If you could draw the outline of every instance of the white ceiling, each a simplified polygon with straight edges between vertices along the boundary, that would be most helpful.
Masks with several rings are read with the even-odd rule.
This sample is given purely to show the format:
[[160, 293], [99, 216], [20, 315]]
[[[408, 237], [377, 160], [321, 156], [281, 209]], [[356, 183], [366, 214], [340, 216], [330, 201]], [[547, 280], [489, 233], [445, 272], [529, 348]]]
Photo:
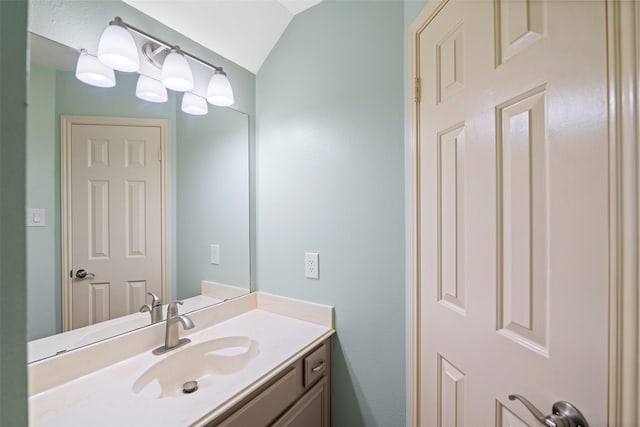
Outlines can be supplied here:
[[322, 0], [124, 0], [129, 5], [172, 28], [211, 50], [225, 57], [252, 72], [256, 74], [259, 69], [295, 14], [299, 13], [319, 3]]

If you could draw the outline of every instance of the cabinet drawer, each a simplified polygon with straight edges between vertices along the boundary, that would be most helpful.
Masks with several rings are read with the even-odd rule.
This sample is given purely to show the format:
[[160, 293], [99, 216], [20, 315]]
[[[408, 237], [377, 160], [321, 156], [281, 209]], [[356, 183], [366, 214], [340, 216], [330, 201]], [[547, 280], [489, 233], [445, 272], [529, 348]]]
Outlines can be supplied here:
[[323, 344], [323, 345], [306, 357], [304, 359], [304, 386], [305, 388], [312, 384], [317, 380], [325, 375], [329, 368], [329, 358], [327, 345]]
[[218, 425], [221, 427], [231, 427], [266, 426], [271, 422], [287, 407], [298, 398], [299, 376], [298, 364], [289, 371], [255, 398], [235, 412], [235, 413]]

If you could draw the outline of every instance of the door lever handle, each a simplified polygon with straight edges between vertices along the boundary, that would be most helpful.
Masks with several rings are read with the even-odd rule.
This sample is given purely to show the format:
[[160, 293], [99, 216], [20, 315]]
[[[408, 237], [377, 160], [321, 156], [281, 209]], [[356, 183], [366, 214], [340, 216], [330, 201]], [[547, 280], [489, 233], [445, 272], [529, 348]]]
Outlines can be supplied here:
[[92, 273], [88, 272], [87, 271], [83, 269], [80, 269], [76, 271], [75, 277], [79, 279], [84, 279], [88, 277], [93, 278], [96, 276]]
[[552, 414], [546, 416], [532, 404], [529, 400], [518, 394], [513, 394], [508, 396], [509, 400], [519, 400], [534, 416], [541, 424], [550, 427], [589, 427], [587, 421], [578, 409], [570, 403], [565, 401], [559, 401], [554, 403], [552, 407]]

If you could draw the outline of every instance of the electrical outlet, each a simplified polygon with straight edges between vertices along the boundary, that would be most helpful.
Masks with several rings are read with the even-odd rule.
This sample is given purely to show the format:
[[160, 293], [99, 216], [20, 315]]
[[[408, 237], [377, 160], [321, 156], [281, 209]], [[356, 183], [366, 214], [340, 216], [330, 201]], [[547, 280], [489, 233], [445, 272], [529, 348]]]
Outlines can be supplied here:
[[305, 253], [305, 277], [313, 279], [319, 279], [319, 253]]
[[210, 247], [210, 260], [211, 264], [218, 265], [220, 264], [220, 249], [219, 245], [213, 243]]

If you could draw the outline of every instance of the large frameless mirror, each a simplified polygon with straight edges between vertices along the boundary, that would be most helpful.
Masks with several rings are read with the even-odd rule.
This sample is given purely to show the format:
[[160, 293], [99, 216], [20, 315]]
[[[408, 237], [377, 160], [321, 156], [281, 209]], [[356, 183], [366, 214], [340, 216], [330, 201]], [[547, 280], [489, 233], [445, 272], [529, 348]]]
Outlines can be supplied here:
[[148, 102], [136, 97], [137, 73], [117, 73], [117, 86], [106, 88], [90, 86], [75, 78], [79, 51], [32, 33], [30, 43], [30, 58], [27, 135], [28, 345], [29, 363], [153, 323], [152, 313], [140, 309], [153, 301], [149, 291], [157, 295], [163, 305], [174, 300], [184, 300], [183, 313], [250, 292], [250, 175], [248, 115], [230, 108], [210, 107], [205, 115], [185, 114], [182, 94], [168, 90], [166, 103]]

